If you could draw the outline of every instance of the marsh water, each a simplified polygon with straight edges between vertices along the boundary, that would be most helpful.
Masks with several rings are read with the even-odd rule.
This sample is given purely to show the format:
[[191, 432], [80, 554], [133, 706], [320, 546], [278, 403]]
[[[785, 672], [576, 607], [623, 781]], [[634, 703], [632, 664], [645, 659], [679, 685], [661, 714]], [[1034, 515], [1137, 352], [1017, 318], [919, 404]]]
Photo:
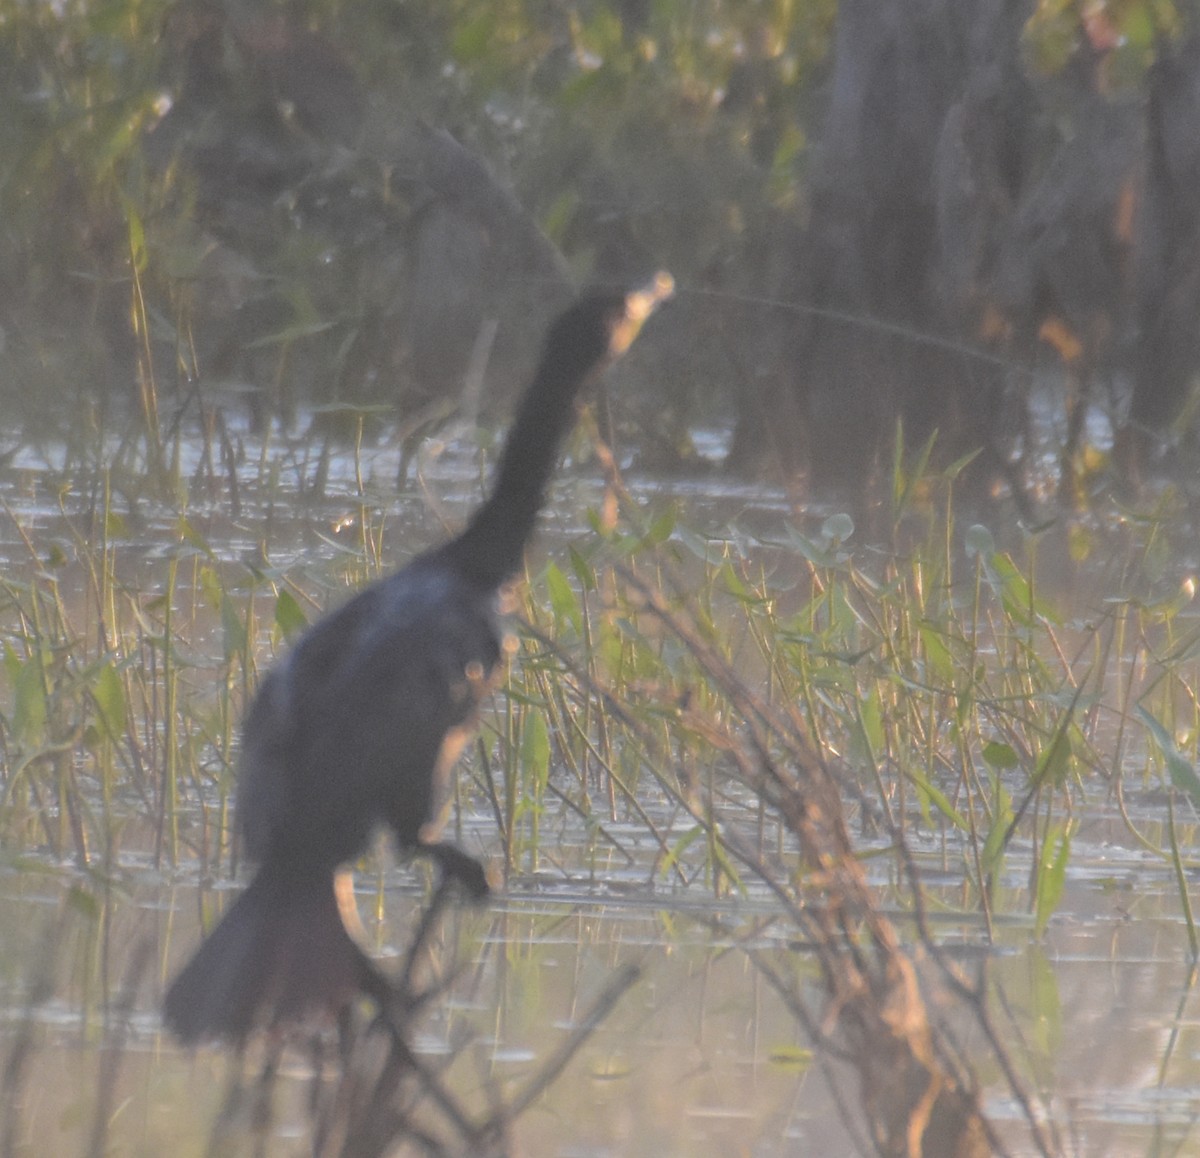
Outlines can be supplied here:
[[[702, 875], [685, 885], [661, 869], [661, 842], [619, 807], [603, 818], [610, 840], [597, 842], [593, 824], [548, 800], [536, 850], [525, 850], [504, 888], [483, 909], [451, 908], [434, 948], [461, 971], [446, 997], [423, 1019], [415, 1049], [422, 1058], [455, 1058], [455, 1086], [469, 1103], [523, 1087], [624, 965], [637, 965], [638, 978], [512, 1128], [516, 1152], [531, 1155], [839, 1155], [857, 1152], [837, 1105], [854, 1102], [853, 1075], [815, 1060], [794, 1018], [756, 966], [756, 953], [804, 953], [764, 888], [720, 889]], [[7, 1074], [1, 1139], [14, 1156], [205, 1154], [236, 1063], [218, 1048], [186, 1053], [160, 1029], [158, 1006], [165, 985], [236, 887], [226, 863], [206, 859], [194, 797], [208, 786], [185, 786], [170, 818], [180, 841], [164, 842], [162, 817], [132, 788], [91, 804], [119, 836], [107, 851], [71, 840], [69, 816], [56, 834], [0, 849], [0, 1052]], [[954, 834], [914, 837], [936, 937], [969, 976], [987, 976], [994, 1020], [1022, 1074], [1046, 1097], [1064, 1151], [1092, 1155], [1200, 1153], [1200, 1003], [1181, 894], [1194, 891], [1194, 818], [1185, 802], [1174, 805], [1186, 879], [1149, 845], [1165, 846], [1166, 793], [1139, 778], [1119, 799], [1094, 787], [1079, 795], [1063, 898], [1040, 939], [1030, 913], [1028, 847], [1016, 841], [1005, 861], [991, 934], [966, 898]], [[229, 625], [188, 588], [197, 558], [245, 594], [252, 573], [303, 566], [328, 578], [343, 555], [368, 572], [400, 562], [458, 520], [480, 491], [480, 458], [469, 443], [424, 449], [397, 495], [398, 456], [388, 443], [333, 450], [323, 464], [307, 444], [255, 443], [246, 431], [235, 502], [228, 476], [198, 438], [176, 466], [188, 502], [145, 495], [118, 470], [87, 472], [64, 447], [25, 448], [10, 457], [0, 477], [0, 549], [8, 582], [18, 588], [46, 576], [86, 632], [89, 551], [110, 551], [124, 598], [154, 619], [172, 557], [193, 561], [175, 575], [174, 599], [193, 606], [195, 629], [181, 679], [198, 689], [226, 669]], [[357, 898], [369, 948], [385, 963], [397, 961], [429, 895], [426, 869], [395, 863], [385, 847], [356, 875]], [[636, 496], [678, 501], [690, 525], [780, 527], [798, 517], [782, 493], [714, 480], [653, 480], [628, 478]], [[978, 1056], [985, 1110], [1018, 1153], [1029, 1151], [1017, 1109], [971, 1022], [931, 991], [935, 1015], [945, 1017], [968, 1057]], [[283, 1066], [270, 1153], [307, 1153], [303, 1109], [309, 1061], [298, 1055]], [[566, 473], [538, 550], [548, 554], [587, 532], [585, 512], [598, 494], [588, 475]], [[464, 848], [496, 861], [495, 827], [484, 801], [464, 791], [454, 829]], [[906, 909], [886, 858], [863, 859], [883, 906], [906, 936]], [[642, 804], [668, 842], [685, 838], [692, 821], [648, 788]], [[385, 544], [376, 559], [361, 563], [372, 542]], [[201, 761], [222, 747], [214, 734]]]

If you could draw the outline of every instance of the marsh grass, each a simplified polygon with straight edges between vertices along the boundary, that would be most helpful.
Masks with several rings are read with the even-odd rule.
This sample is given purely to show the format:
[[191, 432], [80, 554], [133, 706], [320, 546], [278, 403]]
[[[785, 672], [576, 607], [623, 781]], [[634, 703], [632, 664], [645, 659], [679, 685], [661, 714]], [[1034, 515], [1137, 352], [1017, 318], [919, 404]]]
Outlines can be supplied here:
[[[83, 503], [67, 480], [80, 464], [68, 461], [47, 481], [58, 509], [50, 535], [39, 536], [36, 523], [49, 519], [44, 511], [27, 519], [6, 503], [5, 515], [17, 546], [0, 586], [0, 615], [7, 702], [2, 718], [5, 765], [0, 794], [0, 827], [6, 849], [44, 848], [57, 858], [71, 857], [78, 866], [117, 864], [122, 837], [132, 829], [140, 852], [150, 831], [154, 864], [177, 866], [182, 856], [198, 858], [203, 877], [218, 872], [229, 845], [229, 797], [238, 721], [256, 682], [260, 656], [281, 646], [345, 588], [361, 586], [380, 574], [384, 525], [359, 478], [359, 501], [344, 522], [355, 541], [347, 545], [335, 526], [317, 545], [334, 559], [322, 565], [316, 586], [307, 559], [291, 575], [271, 564], [264, 549], [236, 561], [210, 543], [194, 513], [176, 501], [166, 503], [152, 478], [156, 464], [121, 445], [110, 467], [90, 481]], [[268, 535], [285, 496], [281, 479], [288, 470], [307, 475], [305, 461], [267, 454], [265, 449], [254, 476], [236, 486], [256, 497]], [[204, 496], [219, 479], [202, 472], [215, 460], [207, 437], [201, 442], [194, 486]], [[127, 479], [138, 457], [147, 473], [120, 490], [127, 510], [118, 514], [113, 477]], [[183, 459], [177, 447], [168, 462], [177, 477]], [[232, 461], [236, 451], [222, 445], [221, 461]]]
[[[941, 477], [942, 510], [922, 516], [923, 532], [899, 550], [850, 549], [854, 528], [848, 517], [835, 514], [807, 535], [793, 528], [771, 541], [732, 529], [706, 539], [662, 511], [635, 532], [628, 525], [569, 552], [570, 574], [551, 561], [526, 589], [524, 647], [494, 729], [507, 793], [501, 831], [524, 830], [510, 849], [537, 848], [545, 807], [547, 766], [564, 770], [556, 783], [571, 807], [592, 819], [597, 841], [622, 809], [644, 818], [648, 794], [695, 813], [696, 828], [662, 849], [659, 875], [706, 880], [719, 891], [738, 882], [711, 835], [725, 825], [749, 826], [761, 855], [780, 849], [779, 830], [751, 794], [739, 794], [726, 747], [730, 730], [745, 726], [745, 706], [712, 683], [689, 645], [664, 627], [650, 595], [681, 616], [762, 702], [756, 710], [779, 734], [801, 733], [848, 768], [847, 790], [864, 832], [914, 840], [963, 872], [959, 905], [990, 920], [994, 909], [1026, 911], [1040, 936], [1061, 894], [1076, 809], [1084, 801], [1171, 783], [1190, 809], [1199, 798], [1178, 743], [1195, 736], [1196, 628], [1186, 615], [1191, 583], [1147, 580], [1128, 526], [1109, 528], [1108, 542], [1125, 540], [1126, 566], [1118, 591], [1165, 589], [1158, 601], [1110, 594], [1085, 617], [1064, 617], [1038, 586], [1036, 536], [1028, 536], [1021, 563], [978, 523], [960, 531], [953, 520], [952, 477]], [[1169, 813], [1152, 836], [1136, 832], [1138, 841], [1169, 863], [1180, 863]], [[1012, 868], [1027, 880], [1025, 889], [1001, 888]]]
[[[884, 961], [893, 950], [874, 907], [882, 900], [939, 963], [944, 982], [979, 1021], [1043, 1153], [1062, 1148], [1040, 1122], [1036, 1076], [1009, 1058], [992, 1016], [986, 972], [970, 979], [942, 958], [929, 916], [974, 917], [990, 939], [999, 920], [1021, 922], [1034, 942], [1047, 932], [1063, 895], [1082, 809], [1114, 800], [1129, 840], [1171, 868], [1194, 952], [1197, 934], [1186, 891], [1200, 790], [1191, 759], [1198, 732], [1197, 628], [1189, 579], [1167, 566], [1187, 526], [1169, 494], [1148, 514], [1126, 512], [1004, 537], [958, 521], [953, 489], [958, 467], [930, 476], [924, 447], [911, 456], [898, 444], [886, 544], [866, 544], [846, 514], [754, 533], [741, 521], [699, 531], [678, 504], [633, 501], [611, 471], [608, 497], [589, 514], [590, 529], [537, 566], [518, 589], [520, 650], [459, 783], [460, 817], [485, 812], [495, 818], [496, 851], [511, 883], [564, 882], [678, 899], [704, 894], [719, 904], [772, 897], [780, 910], [740, 931], [749, 965], [781, 996], [839, 1084], [815, 991], [841, 967], [819, 953], [869, 933]], [[338, 531], [321, 529], [287, 564], [225, 546], [226, 529], [202, 512], [231, 500], [265, 537], [291, 496], [285, 481], [320, 477], [320, 467], [283, 446], [249, 455], [211, 422], [190, 476], [191, 510], [150, 487], [134, 504], [113, 486], [114, 468], [93, 476], [87, 503], [59, 487], [55, 519], [5, 508], [16, 551], [0, 588], [4, 694], [0, 838], [9, 864], [29, 858], [74, 878], [85, 901], [134, 854], [178, 879], [205, 880], [237, 871], [230, 818], [238, 723], [264, 663], [323, 608], [385, 571], [402, 552], [356, 447]], [[855, 891], [856, 924], [839, 932], [804, 915], [830, 887], [798, 819], [806, 768], [829, 775], [855, 835], [851, 852], [880, 901]], [[1090, 580], [1068, 598], [1044, 577], [1061, 569]], [[17, 1039], [8, 1063], [18, 1085], [23, 1054]], [[670, 923], [713, 922], [682, 907]], [[955, 1062], [953, 1083], [969, 1089], [968, 1072]], [[165, 460], [183, 478], [182, 452]], [[369, 1084], [352, 1098], [383, 1097]], [[1130, 796], [1162, 806], [1127, 808]]]

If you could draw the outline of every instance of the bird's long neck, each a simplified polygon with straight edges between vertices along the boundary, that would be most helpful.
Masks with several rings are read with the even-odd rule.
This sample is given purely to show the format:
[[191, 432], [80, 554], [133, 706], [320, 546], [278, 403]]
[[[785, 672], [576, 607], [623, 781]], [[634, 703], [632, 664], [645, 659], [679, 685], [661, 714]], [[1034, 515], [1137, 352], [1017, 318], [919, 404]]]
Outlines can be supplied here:
[[576, 395], [593, 368], [564, 359], [561, 355], [545, 357], [510, 427], [492, 493], [472, 518], [465, 530], [438, 552], [439, 556], [483, 586], [498, 587], [519, 571], [565, 437], [574, 424]]

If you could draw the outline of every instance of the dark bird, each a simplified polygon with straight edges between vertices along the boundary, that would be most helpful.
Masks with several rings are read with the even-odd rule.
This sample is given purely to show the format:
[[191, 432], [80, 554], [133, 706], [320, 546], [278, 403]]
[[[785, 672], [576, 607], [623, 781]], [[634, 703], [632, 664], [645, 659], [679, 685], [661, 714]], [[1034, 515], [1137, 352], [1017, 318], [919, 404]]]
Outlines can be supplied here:
[[185, 1044], [210, 1036], [240, 1042], [254, 1029], [343, 1009], [361, 992], [386, 1003], [389, 985], [347, 931], [338, 899], [338, 868], [362, 853], [377, 826], [388, 825], [404, 852], [427, 854], [473, 898], [488, 893], [484, 869], [473, 857], [438, 838], [453, 767], [500, 668], [503, 646], [497, 594], [519, 570], [581, 388], [628, 347], [655, 306], [672, 292], [671, 278], [661, 272], [648, 288], [627, 293], [593, 293], [566, 311], [551, 327], [537, 371], [510, 429], [493, 490], [461, 534], [365, 590], [310, 628], [263, 681], [245, 720], [238, 783], [237, 829], [247, 854], [258, 865], [255, 877], [166, 993], [165, 1022]]

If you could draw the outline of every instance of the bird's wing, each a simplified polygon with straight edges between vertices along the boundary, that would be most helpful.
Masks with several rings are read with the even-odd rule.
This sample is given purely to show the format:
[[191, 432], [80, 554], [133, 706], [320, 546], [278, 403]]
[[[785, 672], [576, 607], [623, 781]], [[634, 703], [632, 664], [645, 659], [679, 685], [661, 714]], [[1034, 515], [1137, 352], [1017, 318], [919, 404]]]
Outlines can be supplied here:
[[405, 573], [366, 590], [305, 635], [281, 668], [268, 676], [247, 719], [239, 787], [242, 797], [239, 820], [251, 854], [260, 857], [283, 837], [298, 850], [314, 846], [334, 863], [360, 852], [374, 824], [388, 820], [406, 843], [412, 843], [436, 807], [434, 781], [446, 736], [472, 720], [499, 658], [499, 638], [490, 605], [443, 576], [407, 578]]

